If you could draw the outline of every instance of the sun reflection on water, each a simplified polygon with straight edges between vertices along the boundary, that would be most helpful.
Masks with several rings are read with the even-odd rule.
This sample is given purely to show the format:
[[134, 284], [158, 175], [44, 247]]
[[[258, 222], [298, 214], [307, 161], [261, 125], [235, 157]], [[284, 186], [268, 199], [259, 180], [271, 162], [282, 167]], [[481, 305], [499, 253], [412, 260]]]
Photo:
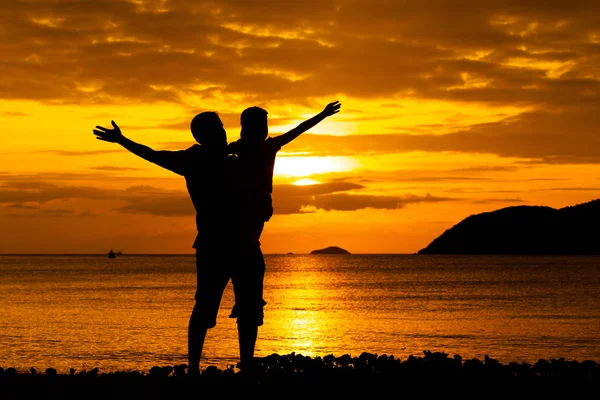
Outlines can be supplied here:
[[278, 280], [285, 283], [280, 286], [280, 290], [271, 291], [271, 304], [275, 312], [270, 317], [276, 319], [270, 321], [276, 329], [276, 336], [291, 345], [294, 352], [308, 356], [313, 356], [321, 351], [333, 339], [329, 333], [338, 325], [334, 319], [326, 318], [331, 314], [323, 311], [323, 302], [330, 294], [322, 289], [330, 284], [331, 276], [322, 270], [314, 267], [314, 259], [308, 258], [297, 258], [285, 268], [278, 271]]

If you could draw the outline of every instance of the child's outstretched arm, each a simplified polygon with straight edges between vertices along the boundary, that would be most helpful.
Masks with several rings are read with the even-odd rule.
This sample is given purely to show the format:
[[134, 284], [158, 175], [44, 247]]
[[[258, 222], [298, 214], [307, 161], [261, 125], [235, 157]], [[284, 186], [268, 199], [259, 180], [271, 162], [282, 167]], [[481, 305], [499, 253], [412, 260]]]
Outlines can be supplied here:
[[313, 127], [323, 120], [327, 117], [331, 116], [339, 112], [341, 105], [340, 101], [335, 101], [328, 104], [320, 113], [298, 125], [297, 127], [285, 133], [274, 138], [278, 143], [281, 146], [285, 145], [295, 139], [300, 135]]
[[181, 164], [181, 158], [176, 151], [157, 151], [147, 146], [135, 142], [125, 137], [115, 122], [111, 121], [113, 129], [106, 128], [101, 126], [96, 126], [93, 132], [98, 140], [100, 140], [112, 143], [117, 143], [132, 153], [144, 159], [181, 175], [183, 174]]

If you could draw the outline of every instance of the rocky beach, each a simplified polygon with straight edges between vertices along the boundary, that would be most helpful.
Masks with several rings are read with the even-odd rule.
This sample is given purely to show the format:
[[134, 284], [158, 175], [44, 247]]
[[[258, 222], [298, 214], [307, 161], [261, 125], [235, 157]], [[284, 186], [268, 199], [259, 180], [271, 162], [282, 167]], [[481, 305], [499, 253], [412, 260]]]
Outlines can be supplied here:
[[280, 355], [276, 354], [256, 359], [256, 365], [251, 373], [244, 373], [233, 367], [222, 370], [212, 366], [203, 369], [200, 376], [189, 375], [185, 364], [170, 366], [156, 366], [147, 371], [125, 371], [104, 373], [95, 368], [89, 371], [77, 371], [73, 369], [67, 373], [58, 373], [55, 369], [20, 371], [14, 367], [0, 368], [0, 397], [7, 399], [36, 397], [34, 398], [176, 398], [209, 386], [237, 387], [241, 385], [257, 388], [279, 385], [294, 386], [301, 388], [315, 387], [347, 389], [359, 386], [374, 390], [391, 386], [412, 390], [463, 389], [484, 387], [488, 390], [509, 391], [534, 390], [538, 393], [553, 393], [557, 390], [580, 391], [597, 387], [600, 382], [600, 365], [596, 361], [586, 360], [579, 361], [560, 359], [540, 360], [534, 364], [518, 363], [503, 364], [488, 356], [481, 360], [477, 359], [463, 360], [459, 355], [451, 356], [445, 353], [425, 351], [422, 356], [410, 356], [403, 360], [391, 356], [364, 353], [357, 357], [345, 356], [308, 357], [297, 354]]

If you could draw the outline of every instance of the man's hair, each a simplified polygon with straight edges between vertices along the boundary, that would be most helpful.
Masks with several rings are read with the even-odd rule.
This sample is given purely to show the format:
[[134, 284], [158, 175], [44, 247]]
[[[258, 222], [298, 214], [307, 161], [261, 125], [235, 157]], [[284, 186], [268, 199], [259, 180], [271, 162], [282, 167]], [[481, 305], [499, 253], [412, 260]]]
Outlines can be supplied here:
[[191, 131], [193, 136], [198, 143], [205, 145], [216, 145], [226, 144], [227, 140], [222, 121], [217, 113], [212, 111], [208, 111], [197, 114], [191, 121]]
[[243, 138], [245, 137], [255, 139], [257, 135], [266, 136], [260, 139], [266, 139], [267, 130], [262, 130], [267, 127], [264, 126], [268, 112], [264, 109], [256, 106], [246, 108], [240, 115], [241, 132], [240, 136]]

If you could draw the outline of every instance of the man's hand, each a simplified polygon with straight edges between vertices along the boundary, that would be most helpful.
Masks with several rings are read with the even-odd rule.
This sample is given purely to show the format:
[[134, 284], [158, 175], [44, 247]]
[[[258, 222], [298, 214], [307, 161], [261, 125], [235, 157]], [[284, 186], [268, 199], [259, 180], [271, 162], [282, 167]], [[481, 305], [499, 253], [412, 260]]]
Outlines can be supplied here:
[[114, 121], [110, 121], [114, 129], [110, 129], [99, 126], [96, 126], [97, 129], [94, 129], [93, 132], [97, 137], [95, 137], [99, 140], [105, 141], [113, 143], [117, 143], [123, 139], [124, 137], [122, 134], [120, 129]]
[[328, 117], [333, 115], [339, 112], [341, 105], [342, 104], [338, 101], [334, 101], [334, 102], [328, 104], [323, 111], [323, 114]]

